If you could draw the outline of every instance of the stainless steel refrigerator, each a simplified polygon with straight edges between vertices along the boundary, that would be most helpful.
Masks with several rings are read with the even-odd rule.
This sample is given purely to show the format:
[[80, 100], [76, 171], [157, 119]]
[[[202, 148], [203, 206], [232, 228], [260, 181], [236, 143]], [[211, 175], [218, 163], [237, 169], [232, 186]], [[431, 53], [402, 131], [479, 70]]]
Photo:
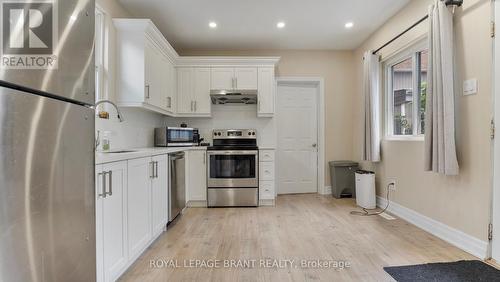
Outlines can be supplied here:
[[94, 59], [93, 55], [95, 4], [93, 0], [13, 1], [0, 0], [2, 45], [0, 67], [0, 281], [94, 281], [96, 276], [94, 170], [94, 111], [91, 107], [94, 103]]

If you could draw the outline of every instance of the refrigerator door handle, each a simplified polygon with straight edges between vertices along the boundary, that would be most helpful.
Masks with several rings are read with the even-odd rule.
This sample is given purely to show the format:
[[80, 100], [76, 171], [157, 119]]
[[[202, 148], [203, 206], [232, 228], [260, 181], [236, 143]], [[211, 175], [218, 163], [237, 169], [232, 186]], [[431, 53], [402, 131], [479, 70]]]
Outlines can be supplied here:
[[112, 171], [110, 171], [106, 173], [109, 174], [109, 192], [107, 192], [107, 195], [112, 196], [113, 191], [112, 188], [113, 190], [112, 175]]

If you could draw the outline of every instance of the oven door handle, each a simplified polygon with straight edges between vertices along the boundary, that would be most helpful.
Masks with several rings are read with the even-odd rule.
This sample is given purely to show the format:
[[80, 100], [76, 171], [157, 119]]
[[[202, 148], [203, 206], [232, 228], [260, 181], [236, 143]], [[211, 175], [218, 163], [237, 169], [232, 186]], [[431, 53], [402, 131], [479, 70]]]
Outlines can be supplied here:
[[206, 153], [209, 155], [258, 155], [258, 151], [210, 151]]

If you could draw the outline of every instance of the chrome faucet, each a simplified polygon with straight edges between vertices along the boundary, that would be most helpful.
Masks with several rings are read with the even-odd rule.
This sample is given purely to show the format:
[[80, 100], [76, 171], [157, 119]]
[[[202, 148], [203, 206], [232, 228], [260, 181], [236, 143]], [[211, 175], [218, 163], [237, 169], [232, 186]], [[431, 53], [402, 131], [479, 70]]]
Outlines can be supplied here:
[[117, 112], [117, 116], [120, 122], [124, 122], [124, 119], [117, 105], [113, 102], [109, 100], [101, 100], [97, 102], [96, 102], [94, 106], [94, 109], [97, 109], [97, 106], [101, 104], [106, 103], [110, 104], [115, 108]]

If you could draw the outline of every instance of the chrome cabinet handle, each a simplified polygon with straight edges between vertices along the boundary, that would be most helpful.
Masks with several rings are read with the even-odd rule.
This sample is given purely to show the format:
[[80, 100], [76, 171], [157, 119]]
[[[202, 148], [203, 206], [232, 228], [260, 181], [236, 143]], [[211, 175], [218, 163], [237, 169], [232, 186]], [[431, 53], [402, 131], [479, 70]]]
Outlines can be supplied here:
[[150, 85], [146, 85], [145, 88], [146, 86], [146, 99], [149, 99], [150, 97]]
[[194, 111], [197, 112], [197, 101], [194, 101]]
[[158, 163], [156, 160], [155, 165], [155, 178], [158, 178]]
[[102, 173], [98, 173], [98, 177], [101, 177], [101, 193], [97, 195], [102, 198], [106, 198], [106, 183], [105, 172]]
[[110, 171], [106, 173], [109, 174], [109, 192], [107, 194], [110, 196], [112, 196], [113, 192], [112, 174], [112, 171]]
[[150, 162], [151, 168], [151, 173], [150, 178], [154, 178], [155, 177], [154, 170], [155, 170], [154, 167], [154, 162], [152, 161]]
[[170, 108], [171, 108], [172, 104], [172, 98], [171, 97], [167, 97], [167, 107]]

